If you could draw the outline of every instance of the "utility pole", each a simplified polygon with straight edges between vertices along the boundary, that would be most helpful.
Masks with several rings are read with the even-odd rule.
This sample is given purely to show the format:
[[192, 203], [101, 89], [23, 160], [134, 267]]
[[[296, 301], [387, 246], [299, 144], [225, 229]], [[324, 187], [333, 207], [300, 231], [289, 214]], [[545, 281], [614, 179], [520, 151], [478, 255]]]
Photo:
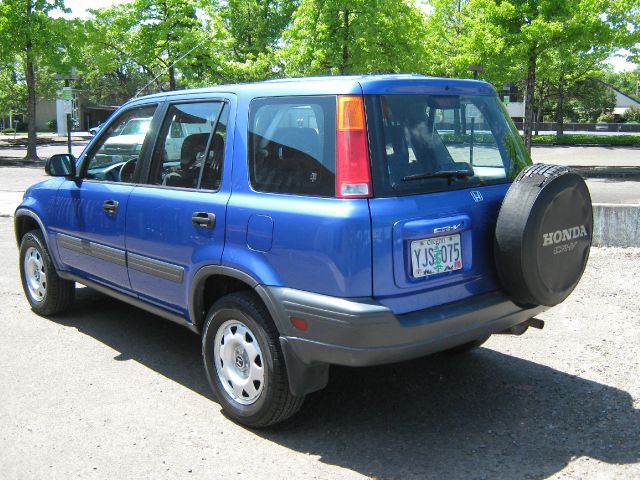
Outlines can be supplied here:
[[[71, 111], [67, 111], [66, 114], [67, 137], [68, 155], [72, 155], [71, 132]], [[70, 86], [70, 79], [65, 77], [65, 89], [71, 93], [71, 99], [67, 100], [72, 103], [72, 92]]]
[[72, 126], [73, 98], [73, 91], [70, 84], [71, 80], [78, 80], [75, 71], [75, 67], [71, 66], [70, 73], [64, 76], [56, 75], [56, 78], [64, 81], [65, 86], [62, 90], [62, 98], [64, 105], [64, 110], [66, 123], [68, 152], [71, 156], [72, 154], [71, 130]]

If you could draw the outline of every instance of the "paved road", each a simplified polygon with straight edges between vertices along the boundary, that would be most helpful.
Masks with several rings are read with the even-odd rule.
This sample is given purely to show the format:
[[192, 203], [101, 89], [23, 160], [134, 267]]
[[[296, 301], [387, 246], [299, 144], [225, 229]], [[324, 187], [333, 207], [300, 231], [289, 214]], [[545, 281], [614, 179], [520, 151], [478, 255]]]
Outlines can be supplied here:
[[567, 302], [542, 315], [548, 327], [519, 337], [495, 336], [480, 350], [462, 357], [436, 356], [390, 366], [361, 369], [332, 368], [330, 387], [309, 397], [296, 419], [272, 430], [254, 431], [239, 427], [224, 417], [209, 391], [200, 358], [198, 337], [183, 328], [83, 288], [78, 290], [78, 301], [70, 312], [47, 320], [32, 313], [23, 298], [17, 272], [17, 254], [9, 218], [0, 220], [0, 307], [3, 329], [0, 341], [0, 465], [3, 479], [125, 478], [130, 479], [385, 479], [527, 479], [640, 478], [640, 439], [639, 292], [635, 275], [640, 269], [640, 250], [600, 249], [593, 251], [585, 279]]
[[592, 167], [597, 166], [609, 166], [626, 167], [631, 166], [640, 167], [640, 148], [622, 147], [587, 147], [565, 146], [532, 147], [532, 158], [535, 163], [550, 163], [563, 165]]

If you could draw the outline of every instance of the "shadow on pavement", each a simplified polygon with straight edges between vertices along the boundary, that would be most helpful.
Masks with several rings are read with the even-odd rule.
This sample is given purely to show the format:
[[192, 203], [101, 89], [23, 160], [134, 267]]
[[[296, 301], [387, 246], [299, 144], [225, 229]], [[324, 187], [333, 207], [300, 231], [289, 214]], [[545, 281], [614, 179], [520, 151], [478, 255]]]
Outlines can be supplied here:
[[[308, 397], [300, 413], [290, 421], [269, 430], [255, 431], [257, 435], [296, 451], [318, 456], [321, 461], [382, 479], [441, 478], [545, 478], [563, 469], [572, 458], [584, 456], [612, 464], [628, 464], [640, 461], [640, 410], [634, 408], [631, 396], [627, 392], [561, 372], [551, 368], [484, 348], [466, 355], [455, 357], [439, 355], [393, 365], [360, 369], [332, 368], [329, 387]], [[114, 360], [132, 359], [204, 396], [212, 398], [201, 366], [199, 337], [179, 326], [86, 289], [78, 289], [78, 300], [73, 311], [50, 320], [73, 327], [120, 352]]]

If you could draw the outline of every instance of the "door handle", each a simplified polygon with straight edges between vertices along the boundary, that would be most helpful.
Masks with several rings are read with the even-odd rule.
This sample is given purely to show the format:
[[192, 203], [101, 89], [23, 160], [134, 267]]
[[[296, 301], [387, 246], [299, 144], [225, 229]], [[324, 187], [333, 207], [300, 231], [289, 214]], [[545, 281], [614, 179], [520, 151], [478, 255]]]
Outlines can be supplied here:
[[208, 228], [213, 228], [216, 222], [216, 218], [215, 214], [207, 212], [194, 212], [192, 215], [192, 224], [196, 226]]
[[110, 214], [114, 214], [117, 213], [119, 202], [114, 200], [105, 200], [103, 203], [102, 207], [105, 212]]

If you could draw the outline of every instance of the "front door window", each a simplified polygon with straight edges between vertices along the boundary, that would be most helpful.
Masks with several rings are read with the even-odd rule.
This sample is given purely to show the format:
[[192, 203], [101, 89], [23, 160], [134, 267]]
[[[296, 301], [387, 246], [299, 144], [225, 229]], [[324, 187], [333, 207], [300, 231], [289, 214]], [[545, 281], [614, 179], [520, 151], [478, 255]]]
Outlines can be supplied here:
[[88, 155], [85, 161], [86, 169], [85, 178], [100, 181], [131, 183], [142, 152], [142, 148], [150, 131], [151, 121], [156, 109], [155, 104], [128, 110], [109, 126], [107, 130], [101, 137], [97, 146]]

